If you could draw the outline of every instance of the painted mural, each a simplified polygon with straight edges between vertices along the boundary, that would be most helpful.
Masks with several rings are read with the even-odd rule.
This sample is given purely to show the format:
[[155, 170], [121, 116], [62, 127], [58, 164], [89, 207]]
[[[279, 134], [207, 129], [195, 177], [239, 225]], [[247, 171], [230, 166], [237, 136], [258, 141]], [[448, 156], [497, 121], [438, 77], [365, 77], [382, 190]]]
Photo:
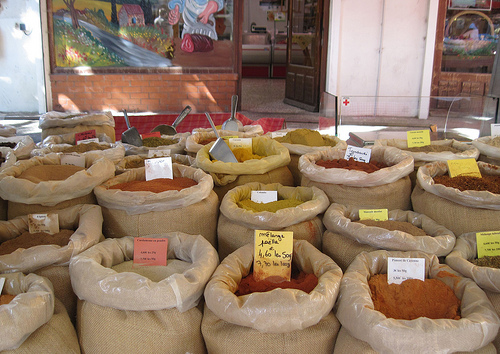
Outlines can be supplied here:
[[56, 67], [75, 67], [79, 66], [98, 67], [164, 67], [175, 66], [174, 62], [181, 50], [184, 55], [191, 53], [208, 53], [216, 50], [214, 43], [227, 37], [224, 15], [215, 17], [219, 14], [224, 14], [228, 12], [226, 1], [222, 0], [52, 0], [54, 54]]

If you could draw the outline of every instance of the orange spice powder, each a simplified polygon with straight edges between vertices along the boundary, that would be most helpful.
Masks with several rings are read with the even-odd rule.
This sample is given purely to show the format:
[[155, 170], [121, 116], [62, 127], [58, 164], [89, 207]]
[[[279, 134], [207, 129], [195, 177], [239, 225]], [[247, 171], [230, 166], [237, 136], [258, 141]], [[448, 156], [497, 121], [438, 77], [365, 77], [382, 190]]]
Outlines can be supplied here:
[[125, 191], [148, 191], [158, 193], [171, 190], [175, 190], [179, 191], [186, 188], [191, 187], [197, 184], [195, 180], [185, 177], [177, 177], [172, 179], [164, 178], [160, 178], [147, 181], [140, 180], [136, 180], [122, 183], [114, 185], [109, 187], [109, 189], [119, 189]]

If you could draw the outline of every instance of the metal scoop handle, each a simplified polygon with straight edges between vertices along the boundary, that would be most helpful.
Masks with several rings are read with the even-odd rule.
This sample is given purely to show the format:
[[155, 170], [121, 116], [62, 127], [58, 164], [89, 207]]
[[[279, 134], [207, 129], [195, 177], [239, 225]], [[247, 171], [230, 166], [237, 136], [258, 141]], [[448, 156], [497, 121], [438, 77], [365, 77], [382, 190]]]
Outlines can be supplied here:
[[187, 105], [175, 120], [172, 124], [172, 127], [176, 129], [177, 125], [181, 123], [187, 115], [191, 112], [192, 108], [188, 105]]
[[210, 114], [206, 112], [205, 114], [215, 134], [217, 139], [221, 138], [220, 137], [217, 132], [216, 128], [212, 120]]
[[126, 109], [123, 109], [124, 117], [128, 130], [129, 129], [131, 128], [130, 122], [128, 116]]

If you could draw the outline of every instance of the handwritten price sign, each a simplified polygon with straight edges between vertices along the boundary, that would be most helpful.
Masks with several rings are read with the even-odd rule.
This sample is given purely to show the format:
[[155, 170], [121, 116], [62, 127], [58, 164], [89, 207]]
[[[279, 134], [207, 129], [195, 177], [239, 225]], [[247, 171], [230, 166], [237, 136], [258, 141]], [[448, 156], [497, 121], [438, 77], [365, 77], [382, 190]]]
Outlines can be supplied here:
[[267, 280], [279, 282], [285, 280], [290, 282], [291, 274], [291, 266], [293, 250], [293, 231], [273, 231], [255, 230], [254, 265], [254, 271], [253, 276], [256, 281], [267, 279]]

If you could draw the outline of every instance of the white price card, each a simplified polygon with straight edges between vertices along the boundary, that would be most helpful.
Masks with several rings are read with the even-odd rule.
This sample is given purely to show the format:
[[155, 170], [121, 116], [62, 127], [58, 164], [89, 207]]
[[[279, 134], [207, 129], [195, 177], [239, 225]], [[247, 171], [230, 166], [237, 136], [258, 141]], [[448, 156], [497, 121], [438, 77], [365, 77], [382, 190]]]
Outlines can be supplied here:
[[43, 232], [47, 233], [52, 234], [58, 233], [60, 231], [59, 226], [58, 214], [50, 213], [52, 214], [29, 214], [28, 219], [29, 233], [33, 234], [34, 233]]
[[87, 143], [96, 142], [94, 143], [99, 143], [99, 139], [97, 138], [88, 138], [90, 139], [79, 140], [75, 143], [78, 145]]
[[387, 267], [388, 283], [400, 284], [404, 281], [408, 279], [418, 279], [424, 281], [425, 279], [425, 258], [404, 258], [388, 257], [388, 269]]
[[355, 161], [369, 163], [370, 161], [371, 153], [371, 149], [357, 147], [349, 145], [348, 144], [345, 154], [344, 159], [348, 160], [352, 157]]
[[271, 132], [271, 138], [283, 137], [286, 136], [287, 132]]
[[278, 200], [278, 196], [277, 191], [264, 191], [261, 190], [257, 191], [251, 191], [251, 201], [258, 203], [266, 203], [273, 202]]
[[173, 179], [172, 161], [172, 157], [164, 157], [160, 158], [145, 159], [145, 171], [146, 181], [160, 178], [164, 178]]
[[229, 146], [231, 149], [235, 149], [239, 148], [248, 149], [251, 151], [252, 151], [252, 138], [230, 138], [228, 142], [229, 142]]
[[85, 168], [85, 156], [81, 154], [75, 153], [66, 153], [61, 155], [61, 165], [71, 165]]
[[491, 124], [491, 136], [496, 137], [494, 136], [499, 136], [500, 134], [500, 124]]
[[167, 157], [171, 156], [171, 150], [169, 149], [152, 149], [148, 151], [148, 157], [151, 158]]

